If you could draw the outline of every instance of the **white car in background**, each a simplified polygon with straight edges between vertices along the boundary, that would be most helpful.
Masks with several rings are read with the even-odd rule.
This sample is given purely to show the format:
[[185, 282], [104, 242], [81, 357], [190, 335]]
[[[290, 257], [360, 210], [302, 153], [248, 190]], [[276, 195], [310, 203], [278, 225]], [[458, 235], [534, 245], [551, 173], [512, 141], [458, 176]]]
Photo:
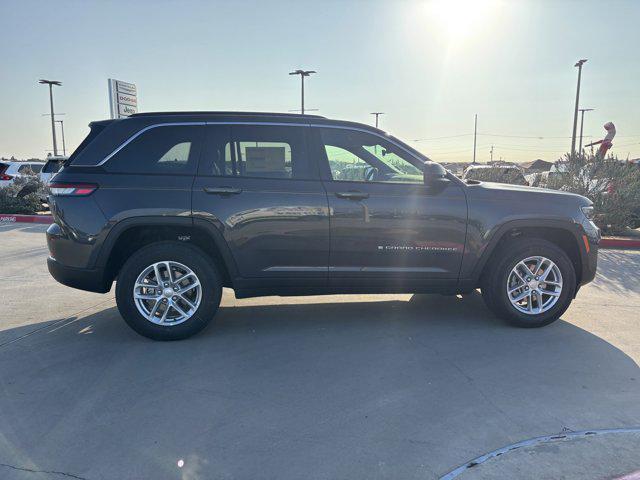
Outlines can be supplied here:
[[47, 160], [42, 169], [39, 175], [42, 182], [46, 185], [51, 179], [62, 167], [63, 162], [69, 157], [63, 156], [59, 156], [55, 157], [50, 155]]
[[16, 178], [27, 176], [40, 175], [41, 172], [45, 163], [43, 162], [34, 162], [28, 161], [24, 162], [8, 161], [2, 161], [0, 164], [0, 188], [8, 186], [14, 182]]

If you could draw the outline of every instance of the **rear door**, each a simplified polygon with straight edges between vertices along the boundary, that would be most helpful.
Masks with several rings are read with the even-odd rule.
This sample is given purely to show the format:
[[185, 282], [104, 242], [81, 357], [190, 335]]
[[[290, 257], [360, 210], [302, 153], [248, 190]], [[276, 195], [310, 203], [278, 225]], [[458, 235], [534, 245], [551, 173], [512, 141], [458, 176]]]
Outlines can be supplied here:
[[307, 154], [307, 125], [234, 124], [234, 125], [207, 125], [207, 143], [193, 188], [193, 214], [195, 219], [204, 219], [218, 228], [230, 249], [244, 286], [299, 286], [298, 278], [304, 277], [306, 286], [325, 286], [327, 279], [329, 244], [329, 226], [327, 196], [318, 175], [317, 163]]
[[424, 185], [421, 167], [423, 162], [396, 144], [378, 135], [364, 131], [346, 128], [313, 127], [314, 135], [322, 162], [331, 215], [331, 249], [329, 275], [330, 285], [347, 287], [355, 285], [401, 289], [408, 286], [456, 284], [464, 250], [467, 212], [466, 197], [460, 186], [452, 182], [441, 189], [435, 190]]

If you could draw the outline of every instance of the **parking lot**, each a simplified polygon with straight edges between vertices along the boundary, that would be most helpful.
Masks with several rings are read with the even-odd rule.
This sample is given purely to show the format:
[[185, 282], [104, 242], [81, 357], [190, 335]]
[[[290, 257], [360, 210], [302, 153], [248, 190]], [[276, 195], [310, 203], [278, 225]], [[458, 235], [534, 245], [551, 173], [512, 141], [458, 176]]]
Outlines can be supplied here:
[[459, 478], [611, 478], [640, 468], [640, 435], [633, 430], [640, 425], [640, 252], [602, 250], [597, 280], [583, 289], [563, 319], [546, 328], [530, 330], [510, 328], [487, 312], [479, 293], [463, 297], [428, 295], [369, 295], [236, 300], [227, 290], [217, 319], [202, 334], [183, 342], [157, 343], [134, 334], [120, 318], [113, 297], [74, 290], [55, 283], [46, 270], [45, 226], [0, 225], [0, 463], [1, 479], [174, 479], [356, 479], [436, 479], [481, 454], [530, 438], [584, 430], [624, 429], [628, 431], [575, 439], [508, 454], [462, 473]]

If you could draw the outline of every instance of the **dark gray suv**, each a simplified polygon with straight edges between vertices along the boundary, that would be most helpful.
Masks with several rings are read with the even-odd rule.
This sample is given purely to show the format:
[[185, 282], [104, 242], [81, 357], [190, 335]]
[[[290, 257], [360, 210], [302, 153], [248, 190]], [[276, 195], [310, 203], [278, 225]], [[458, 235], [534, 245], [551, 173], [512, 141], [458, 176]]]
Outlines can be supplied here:
[[47, 230], [49, 272], [64, 285], [96, 292], [108, 292], [115, 279], [117, 305], [125, 321], [138, 333], [157, 340], [183, 339], [203, 329], [217, 311], [223, 287], [233, 288], [237, 297], [350, 293], [466, 293], [480, 287], [489, 309], [517, 326], [536, 327], [549, 324], [563, 314], [581, 286], [595, 278], [599, 231], [590, 219], [593, 206], [587, 198], [563, 192], [473, 181], [463, 182], [409, 146], [386, 133], [366, 125], [308, 115], [214, 112], [141, 113], [126, 119], [92, 122], [90, 133], [51, 182], [50, 206], [56, 222]]

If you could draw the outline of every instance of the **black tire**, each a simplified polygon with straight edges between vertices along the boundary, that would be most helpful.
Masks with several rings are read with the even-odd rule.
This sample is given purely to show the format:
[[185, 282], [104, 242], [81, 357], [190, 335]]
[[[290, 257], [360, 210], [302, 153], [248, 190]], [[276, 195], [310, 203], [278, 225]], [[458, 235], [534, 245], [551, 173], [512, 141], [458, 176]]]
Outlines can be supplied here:
[[[515, 239], [504, 246], [499, 254], [493, 256], [483, 279], [482, 294], [488, 308], [501, 318], [518, 327], [533, 328], [545, 326], [557, 320], [566, 310], [575, 296], [576, 282], [576, 276], [573, 264], [565, 252], [554, 244], [541, 239], [529, 238]], [[511, 304], [506, 289], [508, 276], [519, 261], [532, 256], [543, 256], [554, 262], [558, 267], [562, 276], [562, 290], [556, 303], [547, 311], [537, 314], [522, 313]]]
[[[129, 257], [119, 272], [116, 287], [116, 300], [119, 311], [126, 323], [134, 330], [141, 335], [151, 339], [164, 341], [185, 339], [203, 330], [214, 316], [220, 303], [222, 292], [222, 284], [221, 277], [212, 261], [205, 256], [200, 250], [195, 247], [175, 242], [159, 242], [142, 248]], [[154, 263], [164, 261], [179, 262], [193, 271], [199, 279], [202, 290], [202, 296], [200, 304], [193, 315], [188, 320], [176, 325], [160, 325], [153, 323], [142, 315], [137, 309], [133, 296], [133, 291], [136, 280], [143, 270]]]

